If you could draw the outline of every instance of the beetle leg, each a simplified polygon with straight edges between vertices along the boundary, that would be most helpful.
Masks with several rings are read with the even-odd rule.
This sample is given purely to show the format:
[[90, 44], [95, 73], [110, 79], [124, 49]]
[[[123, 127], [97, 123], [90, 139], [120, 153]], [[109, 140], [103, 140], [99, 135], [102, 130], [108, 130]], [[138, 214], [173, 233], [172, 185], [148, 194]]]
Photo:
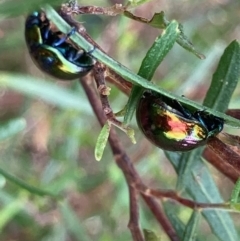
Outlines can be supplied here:
[[49, 26], [45, 26], [47, 27], [44, 27], [41, 31], [43, 35], [43, 39], [47, 40], [49, 37], [50, 30]]
[[82, 57], [85, 53], [83, 50], [76, 51], [72, 50], [70, 52], [69, 50], [68, 57], [69, 61], [75, 61]]
[[183, 116], [184, 117], [190, 119], [188, 118], [192, 118], [192, 114], [185, 108], [184, 108], [180, 102], [174, 99], [173, 98], [173, 102], [176, 107], [176, 110], [180, 110], [179, 111]]
[[83, 50], [76, 51], [74, 50], [70, 50], [68, 54], [68, 57], [69, 61], [77, 61], [77, 60], [85, 55], [88, 55], [92, 53], [95, 49], [95, 46], [93, 49], [88, 52], [86, 52]]
[[218, 132], [221, 132], [223, 128], [224, 120], [220, 118], [216, 117], [214, 117], [214, 121], [211, 121], [211, 115], [210, 115], [204, 110], [197, 110], [193, 115], [210, 133], [213, 131], [218, 130]]
[[202, 115], [206, 112], [203, 110], [199, 110], [197, 111], [192, 115], [208, 130], [208, 131], [212, 131], [210, 130], [214, 129], [215, 125], [215, 123], [212, 123], [211, 126], [207, 125], [205, 121], [203, 120], [203, 116], [205, 115]]
[[58, 40], [59, 41], [54, 41], [52, 45], [54, 47], [56, 47], [60, 45], [66, 41], [70, 36], [76, 32], [76, 28], [72, 28], [72, 30], [67, 34], [63, 37]]

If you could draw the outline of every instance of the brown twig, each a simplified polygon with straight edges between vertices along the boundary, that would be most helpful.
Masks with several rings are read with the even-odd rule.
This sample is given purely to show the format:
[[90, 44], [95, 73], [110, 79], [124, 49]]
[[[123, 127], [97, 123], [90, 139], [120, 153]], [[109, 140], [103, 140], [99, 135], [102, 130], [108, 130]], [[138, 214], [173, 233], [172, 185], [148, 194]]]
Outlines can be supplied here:
[[124, 125], [123, 123], [116, 119], [116, 118], [109, 103], [108, 96], [110, 93], [110, 88], [106, 86], [105, 80], [105, 76], [106, 66], [103, 64], [97, 61], [93, 69], [93, 74], [97, 87], [102, 105], [103, 112], [105, 113], [108, 122], [116, 126], [125, 132], [128, 133], [129, 130], [131, 130], [129, 127]]
[[208, 142], [208, 146], [213, 152], [214, 150], [215, 155], [217, 155], [220, 160], [219, 161], [225, 162], [233, 168], [239, 173], [240, 171], [240, 159], [239, 154], [235, 152], [226, 144], [217, 138], [213, 138]]
[[121, 4], [117, 4], [117, 3], [110, 7], [102, 7], [90, 5], [91, 6], [80, 6], [76, 0], [72, 1], [68, 1], [68, 3], [62, 4], [62, 10], [64, 7], [64, 12], [70, 15], [73, 14], [93, 14], [98, 15], [117, 16], [118, 14], [122, 14], [125, 11], [127, 7], [126, 7]]
[[240, 172], [237, 170], [235, 168], [225, 161], [225, 159], [218, 156], [212, 148], [206, 148], [203, 153], [203, 157], [210, 163], [218, 170], [226, 176], [234, 183], [237, 181], [240, 175]]
[[130, 210], [130, 217], [128, 225], [128, 227], [131, 231], [131, 232], [133, 239], [133, 240], [144, 241], [144, 239], [139, 227], [139, 213], [138, 200], [138, 196], [139, 194], [137, 190], [131, 186], [128, 185], [129, 192]]
[[[110, 145], [114, 156], [114, 158], [117, 164], [123, 172], [129, 187], [134, 188], [143, 185], [141, 180], [139, 176], [131, 162], [119, 140], [117, 134], [113, 128], [110, 133], [109, 140]], [[154, 198], [148, 195], [142, 194], [146, 203], [147, 203], [149, 207], [153, 212], [153, 214], [159, 222], [172, 241], [180, 241], [177, 236], [176, 232], [168, 220], [161, 207], [155, 202]], [[91, 86], [92, 80], [87, 76], [81, 79], [81, 83], [88, 97], [90, 103], [102, 127], [106, 123], [106, 118], [102, 110], [102, 107], [95, 91], [92, 85]], [[131, 232], [135, 232], [140, 229], [135, 220], [138, 215], [137, 206], [135, 205], [131, 211], [131, 217], [129, 223], [135, 228], [131, 230], [130, 228]], [[133, 238], [136, 238], [136, 233], [132, 234]], [[132, 206], [135, 200], [132, 200]], [[139, 241], [137, 238], [133, 241]], [[130, 196], [134, 194], [131, 190], [132, 194]]]
[[161, 190], [147, 189], [144, 191], [145, 195], [153, 196], [159, 199], [166, 198], [173, 200], [183, 205], [192, 209], [212, 209], [216, 208], [223, 209], [231, 209], [230, 204], [226, 203], [200, 203], [187, 199], [180, 197], [176, 191], [168, 190]]

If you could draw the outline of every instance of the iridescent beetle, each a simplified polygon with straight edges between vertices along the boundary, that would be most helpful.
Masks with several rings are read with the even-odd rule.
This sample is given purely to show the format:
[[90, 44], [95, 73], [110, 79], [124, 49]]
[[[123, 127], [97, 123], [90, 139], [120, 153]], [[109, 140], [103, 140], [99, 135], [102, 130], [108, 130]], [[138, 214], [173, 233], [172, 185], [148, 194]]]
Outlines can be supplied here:
[[198, 111], [192, 112], [187, 108], [183, 106], [177, 101], [157, 93], [150, 91], [145, 91], [142, 96], [137, 107], [136, 114], [138, 125], [148, 140], [157, 146], [165, 150], [174, 151], [188, 151], [200, 146], [206, 144], [210, 137], [214, 136], [221, 132], [223, 128], [224, 120], [215, 116], [202, 111]]
[[74, 29], [69, 33], [66, 36], [59, 31], [55, 32], [51, 30], [50, 23], [43, 12], [36, 11], [27, 17], [25, 25], [25, 37], [28, 48], [31, 56], [36, 65], [43, 71], [57, 78], [65, 80], [70, 80], [78, 78], [83, 76], [87, 74], [93, 67], [96, 61], [87, 53], [74, 47], [74, 45], [69, 42], [68, 39], [75, 31]]

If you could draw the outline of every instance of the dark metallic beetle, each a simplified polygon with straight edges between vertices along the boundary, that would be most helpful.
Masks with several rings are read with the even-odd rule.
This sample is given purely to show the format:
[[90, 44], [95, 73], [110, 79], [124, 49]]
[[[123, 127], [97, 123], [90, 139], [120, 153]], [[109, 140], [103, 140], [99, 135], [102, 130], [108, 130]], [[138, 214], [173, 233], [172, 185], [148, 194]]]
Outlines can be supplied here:
[[83, 76], [87, 74], [93, 67], [96, 61], [87, 53], [74, 47], [74, 45], [69, 42], [68, 39], [75, 31], [74, 29], [66, 35], [58, 31], [52, 31], [49, 20], [48, 20], [43, 12], [36, 11], [27, 17], [25, 25], [25, 39], [31, 56], [36, 65], [43, 71], [57, 78], [65, 80], [70, 80], [78, 78]]
[[171, 151], [188, 151], [200, 146], [206, 144], [209, 138], [216, 135], [221, 132], [223, 128], [224, 120], [215, 116], [202, 111], [197, 111], [191, 112], [188, 108], [183, 106], [177, 101], [154, 92], [150, 91], [145, 91], [139, 102], [136, 112], [136, 116], [139, 127], [142, 131], [148, 140], [160, 148]]

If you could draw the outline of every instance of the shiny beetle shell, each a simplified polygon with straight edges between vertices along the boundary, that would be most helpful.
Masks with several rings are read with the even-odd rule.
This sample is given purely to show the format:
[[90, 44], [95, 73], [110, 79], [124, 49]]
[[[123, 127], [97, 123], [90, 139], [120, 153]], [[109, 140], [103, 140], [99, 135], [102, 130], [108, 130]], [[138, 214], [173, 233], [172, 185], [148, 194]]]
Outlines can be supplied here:
[[79, 50], [72, 45], [67, 39], [74, 31], [65, 36], [60, 32], [53, 32], [50, 27], [50, 23], [43, 12], [39, 12], [35, 11], [30, 15], [27, 18], [25, 25], [25, 38], [28, 49], [31, 57], [36, 65], [43, 71], [57, 78], [65, 80], [70, 80], [75, 79], [81, 77], [85, 75], [94, 67], [95, 61], [92, 57], [82, 50]]
[[188, 151], [200, 146], [206, 144], [209, 138], [218, 134], [223, 128], [224, 120], [202, 111], [198, 111], [192, 112], [187, 108], [183, 106], [177, 101], [161, 95], [161, 94], [150, 91], [145, 91], [140, 100], [137, 107], [136, 114], [138, 125], [148, 140], [160, 148], [170, 151]]

